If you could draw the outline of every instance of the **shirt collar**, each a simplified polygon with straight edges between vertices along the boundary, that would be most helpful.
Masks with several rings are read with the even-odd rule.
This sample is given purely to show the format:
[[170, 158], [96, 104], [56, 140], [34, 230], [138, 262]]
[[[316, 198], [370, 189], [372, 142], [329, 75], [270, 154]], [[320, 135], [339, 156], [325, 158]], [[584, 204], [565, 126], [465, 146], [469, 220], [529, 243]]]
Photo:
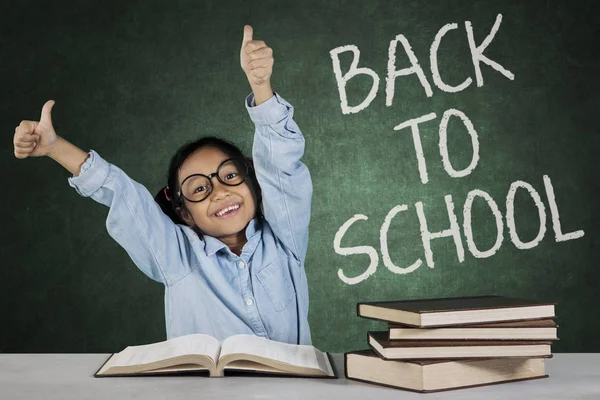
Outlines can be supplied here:
[[[217, 252], [222, 249], [226, 249], [228, 246], [218, 239], [214, 237], [207, 235], [203, 235], [205, 243], [205, 251], [208, 256], [212, 256]], [[260, 227], [261, 225], [257, 218], [253, 218], [248, 224], [245, 231], [246, 237], [248, 241], [247, 245], [250, 244], [254, 249], [254, 243], [259, 236], [260, 232]]]

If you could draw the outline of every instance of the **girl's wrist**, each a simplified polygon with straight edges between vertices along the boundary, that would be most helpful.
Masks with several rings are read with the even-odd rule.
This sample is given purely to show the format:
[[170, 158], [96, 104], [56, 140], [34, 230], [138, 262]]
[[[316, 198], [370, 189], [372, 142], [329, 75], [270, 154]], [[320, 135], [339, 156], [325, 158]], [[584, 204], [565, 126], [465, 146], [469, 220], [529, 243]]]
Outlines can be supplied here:
[[64, 145], [66, 141], [66, 140], [61, 137], [57, 135], [55, 141], [51, 146], [47, 154], [46, 155], [50, 158], [55, 159], [53, 160], [57, 161], [58, 154], [60, 153], [60, 148], [65, 146]]
[[52, 149], [48, 154], [48, 156], [60, 164], [75, 176], [79, 175], [81, 166], [85, 163], [89, 155], [89, 154], [57, 135], [57, 140], [53, 145]]
[[251, 84], [252, 92], [253, 90], [254, 95], [255, 107], [265, 102], [269, 99], [274, 95], [270, 82], [266, 82], [266, 83], [261, 85]]

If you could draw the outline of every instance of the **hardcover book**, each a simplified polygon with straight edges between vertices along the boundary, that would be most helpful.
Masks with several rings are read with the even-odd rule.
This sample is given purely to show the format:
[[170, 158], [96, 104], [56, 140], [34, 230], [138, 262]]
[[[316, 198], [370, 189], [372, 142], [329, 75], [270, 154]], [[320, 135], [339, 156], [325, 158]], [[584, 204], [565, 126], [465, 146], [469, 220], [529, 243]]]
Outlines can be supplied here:
[[557, 333], [558, 326], [552, 319], [544, 319], [542, 320], [531, 320], [483, 324], [465, 325], [458, 325], [445, 327], [431, 328], [418, 328], [405, 325], [392, 324], [388, 324], [389, 339], [392, 340], [558, 340]]
[[432, 327], [512, 321], [555, 318], [555, 303], [547, 303], [501, 296], [478, 296], [474, 297], [465, 297], [434, 299], [369, 302], [358, 302], [357, 307], [358, 316], [417, 327]]
[[509, 358], [476, 359], [458, 360], [426, 360], [422, 361], [408, 360], [403, 361], [389, 360], [383, 360], [370, 350], [357, 351], [345, 353], [345, 376], [349, 379], [375, 384], [419, 392], [431, 392], [510, 382], [547, 377], [543, 358], [523, 358], [519, 359]]
[[368, 343], [371, 348], [384, 359], [432, 359], [449, 358], [453, 359], [462, 358], [519, 357], [549, 357], [551, 353], [551, 341], [491, 341], [487, 340], [471, 341], [432, 340], [428, 341], [388, 340], [388, 331], [368, 332]]

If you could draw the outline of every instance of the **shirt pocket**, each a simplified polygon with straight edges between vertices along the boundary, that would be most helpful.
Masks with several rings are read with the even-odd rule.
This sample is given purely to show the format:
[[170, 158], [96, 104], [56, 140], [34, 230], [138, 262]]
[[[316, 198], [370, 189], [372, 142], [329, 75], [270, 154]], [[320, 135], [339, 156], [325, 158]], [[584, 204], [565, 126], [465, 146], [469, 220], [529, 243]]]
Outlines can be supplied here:
[[274, 261], [258, 272], [257, 277], [266, 292], [276, 311], [283, 311], [292, 301], [295, 298], [296, 294], [289, 275], [287, 271], [283, 270], [280, 263], [276, 260]]

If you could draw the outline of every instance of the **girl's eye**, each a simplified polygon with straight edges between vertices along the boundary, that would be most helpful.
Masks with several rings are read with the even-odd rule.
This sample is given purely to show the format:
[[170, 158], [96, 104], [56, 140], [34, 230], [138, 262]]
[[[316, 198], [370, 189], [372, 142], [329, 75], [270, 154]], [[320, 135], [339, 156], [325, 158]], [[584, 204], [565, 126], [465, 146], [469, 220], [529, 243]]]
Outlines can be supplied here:
[[206, 186], [199, 186], [194, 192], [194, 193], [198, 193], [206, 190]]
[[226, 175], [226, 179], [229, 180], [234, 178], [238, 175], [237, 174], [232, 172], [233, 173], [230, 173]]

